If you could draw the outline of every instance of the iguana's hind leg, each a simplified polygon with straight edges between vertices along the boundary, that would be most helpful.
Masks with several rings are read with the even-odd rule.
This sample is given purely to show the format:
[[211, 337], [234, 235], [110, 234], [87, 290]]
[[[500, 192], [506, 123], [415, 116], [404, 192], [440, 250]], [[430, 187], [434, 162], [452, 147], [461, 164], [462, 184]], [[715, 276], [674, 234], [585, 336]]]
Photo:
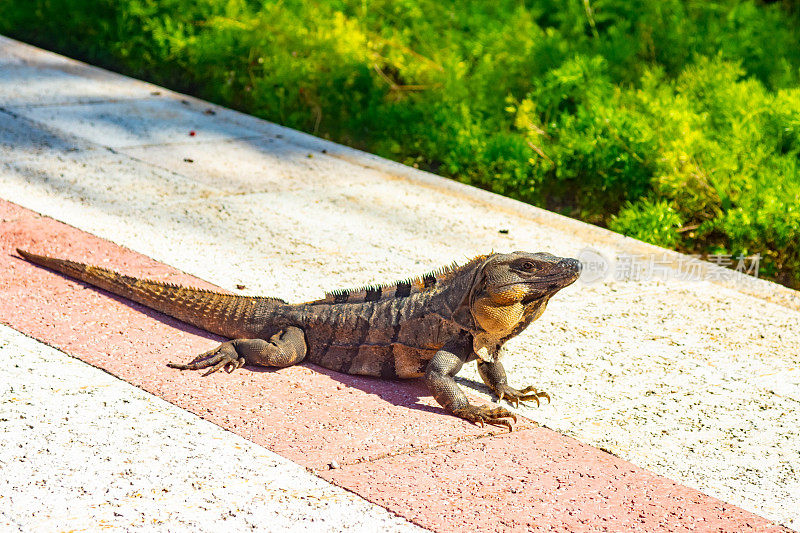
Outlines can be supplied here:
[[440, 350], [433, 357], [426, 368], [425, 379], [436, 401], [457, 416], [482, 426], [486, 423], [506, 427], [511, 431], [512, 425], [508, 418], [516, 422], [516, 416], [503, 407], [490, 405], [482, 405], [478, 406], [470, 404], [467, 397], [455, 382], [454, 377], [473, 353], [473, 344], [470, 335], [462, 335], [451, 340]]
[[169, 362], [167, 366], [183, 370], [192, 370], [209, 369], [202, 375], [206, 376], [223, 368], [227, 371], [231, 372], [245, 365], [253, 365], [271, 367], [284, 367], [293, 365], [300, 362], [306, 357], [307, 347], [303, 331], [299, 328], [290, 326], [272, 336], [269, 340], [257, 339], [237, 339], [225, 342], [213, 349], [200, 355], [187, 364]]

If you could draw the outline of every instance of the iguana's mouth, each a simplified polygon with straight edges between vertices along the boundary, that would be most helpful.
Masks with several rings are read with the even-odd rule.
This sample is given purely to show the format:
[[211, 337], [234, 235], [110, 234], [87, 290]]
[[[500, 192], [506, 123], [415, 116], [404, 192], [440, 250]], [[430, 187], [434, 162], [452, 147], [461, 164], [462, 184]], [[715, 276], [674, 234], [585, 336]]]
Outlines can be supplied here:
[[[541, 277], [531, 280], [511, 282], [498, 288], [501, 290], [518, 285], [535, 286], [540, 289], [553, 290], [557, 288], [564, 288], [578, 279], [580, 273], [571, 273], [558, 276]], [[566, 283], [563, 283], [568, 280], [570, 280]]]

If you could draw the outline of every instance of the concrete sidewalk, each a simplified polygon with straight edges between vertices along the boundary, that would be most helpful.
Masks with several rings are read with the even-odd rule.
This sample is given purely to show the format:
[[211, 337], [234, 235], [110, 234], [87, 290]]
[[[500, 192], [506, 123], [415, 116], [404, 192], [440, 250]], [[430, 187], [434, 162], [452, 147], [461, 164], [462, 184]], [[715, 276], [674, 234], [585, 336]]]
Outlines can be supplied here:
[[[325, 289], [391, 280], [491, 250], [546, 250], [571, 257], [592, 252], [606, 257], [655, 255], [665, 267], [665, 279], [608, 279], [574, 286], [558, 294], [543, 317], [510, 346], [505, 359], [513, 384], [534, 384], [552, 393], [552, 405], [519, 407], [527, 418], [719, 499], [788, 526], [798, 528], [800, 449], [798, 433], [800, 317], [797, 294], [774, 284], [731, 276], [703, 264], [701, 282], [680, 278], [681, 257], [605, 231], [149, 85], [4, 39], [0, 41], [0, 192], [2, 199], [73, 226], [64, 230], [9, 203], [2, 239], [7, 254], [17, 242], [62, 256], [102, 262], [137, 275], [180, 276], [157, 265], [165, 263], [231, 291], [276, 296], [296, 301], [318, 297]], [[134, 350], [160, 366], [160, 357], [185, 358], [212, 341], [195, 332], [177, 331], [173, 345], [160, 349], [154, 339], [169, 339], [170, 331], [154, 333], [159, 319], [145, 316], [141, 333], [119, 335], [102, 324], [123, 312], [129, 322], [139, 310], [53, 276], [42, 277], [10, 257], [2, 286], [7, 303], [0, 320], [187, 407], [205, 394], [237, 394], [235, 387], [303, 387], [314, 406], [275, 427], [253, 414], [252, 429], [227, 422], [209, 406], [205, 417], [304, 465], [302, 440], [322, 435], [324, 443], [310, 451], [307, 467], [428, 528], [528, 528], [522, 514], [537, 517], [536, 525], [588, 530], [627, 525], [630, 512], [649, 514], [640, 527], [669, 529], [698, 527], [685, 517], [660, 517], [676, 500], [654, 494], [655, 510], [636, 499], [631, 509], [602, 507], [602, 490], [593, 501], [600, 506], [572, 523], [565, 513], [548, 513], [556, 500], [564, 510], [581, 483], [567, 476], [535, 496], [528, 487], [515, 487], [527, 497], [505, 522], [489, 515], [491, 490], [515, 488], [496, 479], [475, 479], [455, 492], [441, 472], [465, 472], [478, 466], [458, 462], [481, 451], [505, 475], [522, 466], [529, 485], [548, 478], [561, 461], [587, 465], [572, 473], [599, 475], [609, 463], [594, 471], [588, 451], [579, 446], [532, 470], [533, 438], [557, 447], [571, 444], [532, 427], [512, 436], [494, 436], [441, 414], [415, 385], [341, 379], [304, 368], [200, 381], [198, 376], [171, 377], [143, 367], [120, 368], [116, 358]], [[434, 503], [414, 500], [390, 479], [413, 464]], [[767, 527], [767, 522], [725, 506], [715, 514], [714, 527], [738, 530], [743, 523]], [[328, 402], [354, 417], [367, 405], [377, 424], [331, 418], [309, 430]], [[473, 396], [490, 399], [473, 369], [461, 373]], [[635, 468], [635, 479], [684, 495], [691, 494]], [[713, 507], [708, 498], [692, 491], [686, 512]], [[358, 498], [352, 505], [368, 520], [381, 514]], [[102, 319], [72, 313], [86, 300]], [[51, 309], [65, 318], [26, 315], [25, 309]], [[404, 527], [387, 513], [380, 518], [392, 527]], [[28, 293], [50, 286], [46, 300]], [[330, 457], [343, 467], [327, 471]], [[139, 254], [114, 248], [114, 242]]]

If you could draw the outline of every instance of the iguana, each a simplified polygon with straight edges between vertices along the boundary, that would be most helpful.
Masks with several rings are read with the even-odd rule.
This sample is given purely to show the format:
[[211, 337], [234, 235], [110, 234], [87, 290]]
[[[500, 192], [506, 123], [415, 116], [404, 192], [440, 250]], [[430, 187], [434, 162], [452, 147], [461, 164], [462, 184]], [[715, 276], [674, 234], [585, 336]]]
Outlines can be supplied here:
[[245, 365], [284, 367], [308, 360], [323, 367], [344, 373], [387, 378], [414, 378], [423, 376], [435, 400], [454, 415], [475, 423], [501, 425], [511, 429], [517, 417], [506, 408], [495, 405], [472, 405], [453, 378], [465, 363], [476, 360], [480, 377], [499, 398], [516, 403], [550, 397], [530, 385], [520, 390], [510, 387], [498, 355], [500, 347], [539, 317], [554, 294], [578, 279], [581, 264], [575, 259], [557, 257], [548, 253], [517, 252], [479, 256], [460, 266], [454, 264], [419, 277], [393, 283], [329, 292], [323, 299], [294, 305], [277, 298], [240, 296], [131, 277], [100, 267], [16, 250], [24, 259], [106, 290], [213, 333], [232, 339], [184, 364], [168, 363], [170, 367], [182, 370], [208, 369], [204, 376], [224, 368], [229, 373]]

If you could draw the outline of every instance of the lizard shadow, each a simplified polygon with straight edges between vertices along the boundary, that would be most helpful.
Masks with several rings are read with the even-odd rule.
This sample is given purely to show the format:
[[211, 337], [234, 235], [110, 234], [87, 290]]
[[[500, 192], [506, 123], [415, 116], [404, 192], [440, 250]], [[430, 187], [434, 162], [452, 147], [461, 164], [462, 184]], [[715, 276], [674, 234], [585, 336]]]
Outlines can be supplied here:
[[[358, 389], [368, 394], [374, 395], [393, 405], [426, 412], [452, 416], [445, 409], [436, 404], [423, 378], [399, 379], [388, 380], [375, 377], [352, 375], [324, 368], [316, 364], [308, 362], [304, 362], [299, 365], [309, 368], [346, 386]], [[463, 387], [467, 389], [466, 393], [481, 391], [481, 386], [476, 382], [467, 378], [456, 377], [456, 381]], [[241, 369], [259, 373], [266, 373], [281, 372], [281, 368], [251, 366], [247, 365]]]

